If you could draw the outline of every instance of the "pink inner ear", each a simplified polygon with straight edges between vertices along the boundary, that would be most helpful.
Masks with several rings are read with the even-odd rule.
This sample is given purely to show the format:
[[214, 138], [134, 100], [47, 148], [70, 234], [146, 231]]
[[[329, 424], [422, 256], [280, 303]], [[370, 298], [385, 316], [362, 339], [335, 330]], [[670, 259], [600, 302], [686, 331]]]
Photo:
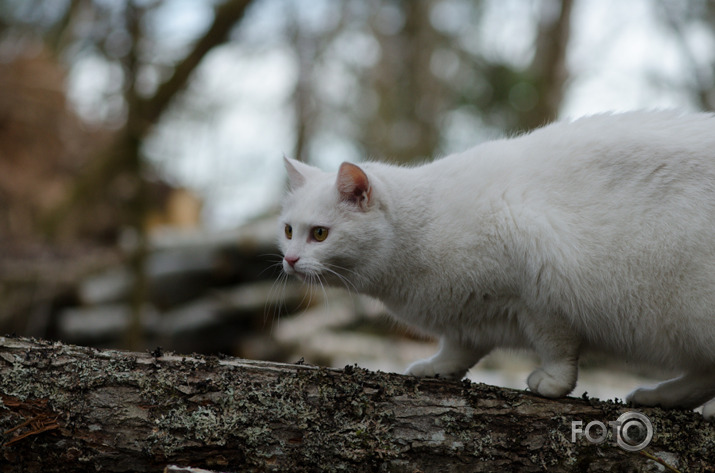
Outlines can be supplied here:
[[363, 205], [369, 204], [370, 194], [371, 191], [369, 181], [367, 176], [361, 168], [351, 163], [343, 162], [338, 172], [337, 183], [337, 187], [342, 199], [343, 200]]

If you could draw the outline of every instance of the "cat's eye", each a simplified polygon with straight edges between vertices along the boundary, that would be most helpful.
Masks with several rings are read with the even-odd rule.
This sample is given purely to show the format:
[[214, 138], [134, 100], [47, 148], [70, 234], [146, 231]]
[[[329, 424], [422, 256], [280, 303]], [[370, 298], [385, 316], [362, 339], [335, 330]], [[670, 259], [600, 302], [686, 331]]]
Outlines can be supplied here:
[[312, 237], [313, 237], [315, 241], [320, 242], [324, 241], [327, 238], [328, 234], [328, 229], [324, 227], [314, 227], [312, 230]]
[[286, 224], [284, 229], [285, 235], [287, 239], [292, 239], [293, 231], [292, 226], [288, 224]]

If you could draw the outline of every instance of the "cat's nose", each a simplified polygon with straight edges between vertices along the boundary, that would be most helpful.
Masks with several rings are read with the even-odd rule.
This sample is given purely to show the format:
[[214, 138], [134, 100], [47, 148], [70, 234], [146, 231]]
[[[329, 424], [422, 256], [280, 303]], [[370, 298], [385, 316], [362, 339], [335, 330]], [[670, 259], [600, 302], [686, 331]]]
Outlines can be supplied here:
[[298, 262], [300, 258], [296, 256], [285, 256], [284, 258], [287, 263], [292, 267], [294, 267], [297, 262]]

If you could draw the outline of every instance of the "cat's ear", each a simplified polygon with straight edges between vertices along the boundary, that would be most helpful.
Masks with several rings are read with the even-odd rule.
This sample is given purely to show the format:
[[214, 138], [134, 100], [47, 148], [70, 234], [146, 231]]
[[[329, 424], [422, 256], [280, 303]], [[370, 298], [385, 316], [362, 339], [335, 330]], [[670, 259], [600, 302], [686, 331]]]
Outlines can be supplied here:
[[344, 161], [339, 168], [336, 185], [342, 201], [348, 202], [360, 207], [363, 211], [371, 204], [371, 186], [368, 178], [364, 171], [358, 166]]
[[318, 174], [320, 172], [318, 169], [296, 160], [284, 156], [284, 162], [288, 174], [290, 187], [292, 190], [296, 190], [304, 185], [306, 181], [310, 176]]

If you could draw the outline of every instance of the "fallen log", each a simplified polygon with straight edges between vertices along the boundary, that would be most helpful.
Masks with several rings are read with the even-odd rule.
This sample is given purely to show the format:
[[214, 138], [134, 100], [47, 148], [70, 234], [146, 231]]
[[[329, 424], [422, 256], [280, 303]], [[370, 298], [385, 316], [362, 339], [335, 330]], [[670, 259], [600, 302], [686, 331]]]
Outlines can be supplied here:
[[224, 357], [184, 356], [166, 353], [137, 353], [95, 349], [20, 338], [0, 337], [0, 431], [2, 435], [2, 472], [157, 471], [424, 471], [658, 471], [715, 471], [715, 427], [693, 412], [639, 409], [652, 423], [652, 439], [644, 450], [629, 451], [618, 446], [610, 436], [599, 445], [588, 441], [601, 438], [592, 421], [607, 424], [632, 409], [617, 402], [575, 398], [548, 400], [527, 392], [471, 383], [417, 378], [369, 371], [352, 366], [339, 370], [296, 364], [280, 364]]

